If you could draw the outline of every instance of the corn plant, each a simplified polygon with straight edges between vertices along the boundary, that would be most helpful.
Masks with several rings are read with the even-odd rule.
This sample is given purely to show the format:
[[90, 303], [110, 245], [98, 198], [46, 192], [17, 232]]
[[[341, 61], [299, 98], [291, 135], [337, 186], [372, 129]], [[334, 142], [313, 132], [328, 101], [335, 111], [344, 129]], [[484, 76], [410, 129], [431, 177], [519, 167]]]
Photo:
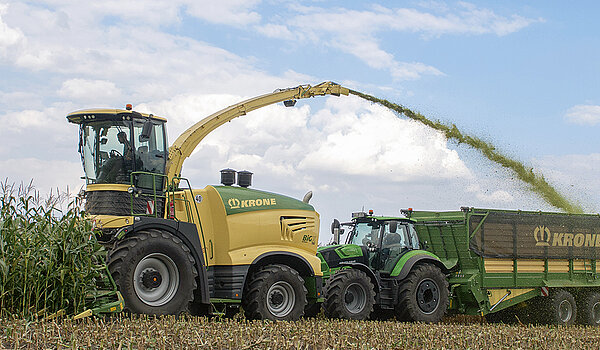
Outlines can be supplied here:
[[95, 238], [90, 222], [84, 218], [84, 214], [75, 201], [68, 204], [62, 209], [67, 196], [59, 194], [52, 195], [44, 201], [30, 184], [18, 186], [10, 185], [6, 181], [0, 184], [0, 199], [2, 204], [0, 214], [0, 315], [30, 318], [57, 313], [77, 313], [87, 308], [94, 302], [93, 297], [97, 292], [97, 284], [105, 279], [105, 251]]

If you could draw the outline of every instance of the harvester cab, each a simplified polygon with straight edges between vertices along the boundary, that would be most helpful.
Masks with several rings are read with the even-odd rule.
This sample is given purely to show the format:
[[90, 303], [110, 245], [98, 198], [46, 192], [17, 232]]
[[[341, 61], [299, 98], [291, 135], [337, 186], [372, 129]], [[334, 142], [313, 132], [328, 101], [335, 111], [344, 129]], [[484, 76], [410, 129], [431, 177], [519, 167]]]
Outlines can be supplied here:
[[335, 244], [317, 249], [321, 261], [324, 278], [326, 282], [324, 290], [325, 297], [324, 308], [326, 315], [336, 318], [353, 319], [365, 319], [370, 317], [387, 318], [395, 316], [401, 319], [428, 322], [438, 322], [446, 311], [448, 300], [448, 287], [445, 276], [446, 269], [437, 256], [422, 249], [412, 219], [401, 217], [375, 216], [371, 210], [368, 214], [363, 212], [353, 213], [351, 222], [341, 223], [335, 219], [331, 230], [336, 241], [336, 234], [346, 231], [341, 226], [345, 226], [349, 229], [345, 244]]
[[133, 313], [156, 314], [176, 314], [189, 311], [196, 314], [219, 313], [230, 314], [242, 305], [248, 319], [297, 320], [304, 314], [304, 310], [320, 300], [322, 286], [320, 262], [316, 255], [318, 237], [319, 215], [308, 202], [273, 193], [250, 189], [252, 172], [225, 169], [221, 174], [222, 185], [193, 189], [181, 173], [184, 161], [210, 132], [233, 119], [265, 106], [280, 102], [291, 108], [298, 99], [329, 95], [348, 95], [349, 90], [331, 82], [325, 82], [314, 86], [303, 85], [258, 96], [220, 110], [191, 126], [168, 147], [164, 118], [133, 111], [130, 105], [123, 109], [97, 109], [72, 112], [66, 118], [80, 127], [79, 147], [86, 179], [85, 202], [86, 211], [94, 221], [102, 242], [108, 247], [108, 268], [125, 301], [125, 309]]

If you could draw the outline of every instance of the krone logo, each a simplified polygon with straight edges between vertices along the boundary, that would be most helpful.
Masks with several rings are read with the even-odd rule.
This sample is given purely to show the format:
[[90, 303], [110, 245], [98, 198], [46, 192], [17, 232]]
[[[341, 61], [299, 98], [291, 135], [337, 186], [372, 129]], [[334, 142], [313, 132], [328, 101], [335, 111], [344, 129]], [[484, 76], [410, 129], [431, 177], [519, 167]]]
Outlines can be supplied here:
[[232, 198], [228, 200], [228, 205], [229, 205], [231, 209], [236, 209], [240, 208], [240, 200], [236, 198]]
[[541, 225], [537, 227], [536, 227], [534, 231], [534, 237], [536, 241], [536, 246], [550, 246], [551, 234], [549, 228]]

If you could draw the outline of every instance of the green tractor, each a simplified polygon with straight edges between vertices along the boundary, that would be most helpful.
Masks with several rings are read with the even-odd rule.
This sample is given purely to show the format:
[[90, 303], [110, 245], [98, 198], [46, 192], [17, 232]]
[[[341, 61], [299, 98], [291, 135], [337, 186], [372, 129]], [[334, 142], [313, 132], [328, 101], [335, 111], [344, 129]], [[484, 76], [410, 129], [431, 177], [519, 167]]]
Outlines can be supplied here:
[[[449, 292], [446, 275], [449, 271], [435, 254], [422, 249], [412, 220], [407, 218], [374, 216], [372, 209], [368, 214], [364, 212], [353, 213], [351, 222], [341, 223], [336, 219], [332, 225], [333, 243], [318, 249], [317, 255], [321, 260], [321, 267], [325, 281], [323, 310], [327, 317], [356, 320], [396, 318], [403, 321], [415, 321], [433, 323], [440, 321], [448, 308]], [[345, 230], [342, 226], [349, 228], [345, 244], [338, 244]]]

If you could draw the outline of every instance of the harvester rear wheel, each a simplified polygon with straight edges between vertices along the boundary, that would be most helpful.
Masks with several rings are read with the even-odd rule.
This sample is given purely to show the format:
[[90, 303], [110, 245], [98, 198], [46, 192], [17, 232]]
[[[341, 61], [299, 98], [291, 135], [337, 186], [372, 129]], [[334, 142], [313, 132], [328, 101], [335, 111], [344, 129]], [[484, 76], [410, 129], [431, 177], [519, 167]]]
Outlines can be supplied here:
[[600, 293], [596, 292], [591, 292], [583, 295], [578, 301], [578, 306], [579, 322], [582, 324], [596, 326], [600, 326]]
[[300, 319], [304, 313], [304, 309], [307, 304], [307, 291], [304, 285], [304, 281], [300, 276], [297, 271], [285, 265], [274, 264], [262, 267], [252, 275], [248, 282], [243, 296], [242, 303], [246, 318], [251, 319], [267, 319], [275, 321], [279, 320], [292, 321]]
[[196, 280], [197, 273], [194, 260], [188, 247], [178, 238], [165, 231], [153, 229], [148, 229], [137, 232], [115, 243], [108, 256], [108, 265], [110, 272], [125, 300], [125, 310], [135, 314], [148, 314], [155, 315], [178, 314], [189, 311], [189, 307], [194, 297], [194, 291], [197, 285]]
[[325, 301], [323, 306], [326, 317], [354, 320], [365, 320], [371, 315], [375, 301], [375, 294], [374, 287], [370, 279], [365, 272], [355, 269], [342, 269], [337, 272], [327, 280], [324, 290]]
[[430, 264], [422, 264], [414, 267], [411, 271], [406, 279], [401, 282], [399, 293], [399, 301], [396, 308], [399, 318], [418, 322], [435, 323], [441, 321], [448, 307], [448, 283], [445, 276], [438, 267]]

